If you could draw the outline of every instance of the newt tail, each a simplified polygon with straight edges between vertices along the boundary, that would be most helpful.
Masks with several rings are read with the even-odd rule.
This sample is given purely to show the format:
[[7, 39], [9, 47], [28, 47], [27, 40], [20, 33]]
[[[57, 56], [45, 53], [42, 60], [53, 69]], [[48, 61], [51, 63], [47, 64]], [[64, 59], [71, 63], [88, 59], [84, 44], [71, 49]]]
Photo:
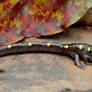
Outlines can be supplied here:
[[31, 42], [29, 43], [15, 44], [3, 46], [4, 47], [0, 47], [0, 56], [4, 56], [7, 55], [20, 53], [33, 52], [37, 52], [52, 53], [66, 55], [70, 57], [74, 60], [76, 65], [81, 68], [82, 66], [83, 68], [83, 64], [80, 63], [80, 59], [83, 59], [85, 62], [85, 64], [92, 64], [92, 45], [81, 43], [64, 44], [52, 43], [47, 43], [43, 42], [45, 43], [37, 42]]

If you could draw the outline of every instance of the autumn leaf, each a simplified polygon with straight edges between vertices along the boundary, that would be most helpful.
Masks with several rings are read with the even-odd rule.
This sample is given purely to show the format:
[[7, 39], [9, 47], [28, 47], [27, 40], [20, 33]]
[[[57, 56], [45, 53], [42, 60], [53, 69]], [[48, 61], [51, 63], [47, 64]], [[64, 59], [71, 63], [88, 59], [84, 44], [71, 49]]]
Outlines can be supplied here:
[[68, 27], [80, 19], [87, 11], [91, 6], [92, 8], [92, 0], [1, 0], [0, 3], [0, 45], [3, 45], [11, 43], [15, 43], [17, 42], [25, 37], [38, 37], [48, 35], [46, 36], [51, 35], [62, 32]]

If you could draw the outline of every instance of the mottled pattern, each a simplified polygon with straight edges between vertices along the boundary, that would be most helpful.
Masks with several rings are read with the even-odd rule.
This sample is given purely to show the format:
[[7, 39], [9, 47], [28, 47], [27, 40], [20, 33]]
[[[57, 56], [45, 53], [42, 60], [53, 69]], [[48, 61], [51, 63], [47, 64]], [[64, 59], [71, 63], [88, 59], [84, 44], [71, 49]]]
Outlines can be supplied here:
[[58, 33], [63, 31], [72, 24], [74, 23], [81, 18], [92, 5], [92, 0], [0, 0], [0, 45], [6, 45], [4, 44], [14, 43], [24, 38], [25, 37], [38, 37], [44, 35], [50, 35]]

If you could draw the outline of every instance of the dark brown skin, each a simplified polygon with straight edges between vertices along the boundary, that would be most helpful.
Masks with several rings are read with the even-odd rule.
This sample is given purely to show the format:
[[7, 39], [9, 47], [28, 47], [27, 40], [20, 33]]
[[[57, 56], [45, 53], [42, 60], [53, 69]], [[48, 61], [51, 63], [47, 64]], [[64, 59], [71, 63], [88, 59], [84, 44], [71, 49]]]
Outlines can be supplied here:
[[[16, 44], [9, 45], [1, 47], [0, 48], [0, 56], [3, 56], [13, 54], [25, 53], [30, 52], [32, 53], [33, 52], [49, 53], [52, 53], [65, 55], [69, 56], [74, 60], [76, 65], [81, 68], [84, 66], [80, 63], [80, 59], [83, 59], [85, 62], [85, 64], [92, 64], [92, 46], [88, 44], [81, 43], [65, 44], [52, 43], [48, 43], [32, 42], [33, 43], [29, 42], [31, 43]], [[2, 69], [0, 72], [4, 72]]]

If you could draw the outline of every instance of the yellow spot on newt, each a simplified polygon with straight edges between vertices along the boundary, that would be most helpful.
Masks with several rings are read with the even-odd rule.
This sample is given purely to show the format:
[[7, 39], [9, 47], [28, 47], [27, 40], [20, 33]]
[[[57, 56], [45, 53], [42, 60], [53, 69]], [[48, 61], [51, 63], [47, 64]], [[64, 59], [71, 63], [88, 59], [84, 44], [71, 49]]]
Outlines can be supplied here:
[[11, 45], [8, 45], [8, 49], [11, 49]]
[[91, 49], [89, 46], [87, 50], [88, 52], [92, 50]]
[[69, 45], [65, 45], [64, 48], [67, 48], [65, 49], [69, 48]]
[[83, 47], [83, 45], [79, 45], [79, 46], [80, 51]]
[[31, 47], [32, 45], [32, 43], [28, 43], [28, 46]]
[[51, 43], [47, 43], [47, 47], [50, 47], [51, 45]]

